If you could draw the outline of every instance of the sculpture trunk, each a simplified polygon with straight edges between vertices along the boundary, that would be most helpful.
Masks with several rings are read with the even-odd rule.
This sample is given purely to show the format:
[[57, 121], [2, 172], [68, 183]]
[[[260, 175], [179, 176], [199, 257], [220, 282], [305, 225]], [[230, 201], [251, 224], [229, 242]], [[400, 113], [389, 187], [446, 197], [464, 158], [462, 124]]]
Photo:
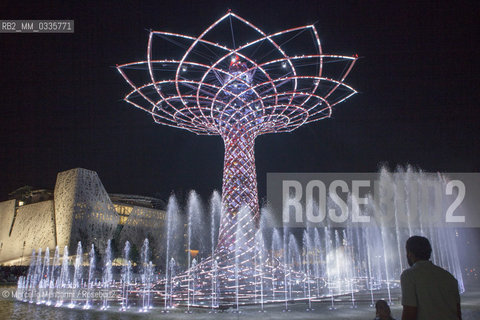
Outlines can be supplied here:
[[[254, 143], [256, 135], [250, 131], [240, 130], [237, 131], [231, 130], [227, 134], [223, 136], [225, 149], [222, 196], [222, 219], [220, 226], [217, 251], [221, 251], [226, 250], [231, 252], [234, 248], [235, 244], [235, 236], [238, 227], [246, 227], [250, 229], [255, 226], [259, 216], [259, 211], [257, 187], [254, 151]], [[238, 221], [238, 214], [241, 209], [250, 211], [245, 215]], [[255, 230], [243, 230], [249, 234]], [[249, 223], [248, 219], [253, 219], [255, 223]]]

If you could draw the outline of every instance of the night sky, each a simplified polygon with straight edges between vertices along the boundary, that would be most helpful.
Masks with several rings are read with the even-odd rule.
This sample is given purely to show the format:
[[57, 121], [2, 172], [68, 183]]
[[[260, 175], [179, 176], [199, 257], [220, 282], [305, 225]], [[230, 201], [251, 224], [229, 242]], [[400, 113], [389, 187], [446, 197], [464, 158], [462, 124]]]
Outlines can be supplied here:
[[154, 124], [150, 116], [121, 100], [130, 88], [113, 66], [145, 59], [149, 29], [177, 32], [197, 36], [230, 8], [268, 33], [315, 22], [325, 53], [350, 55], [357, 54], [361, 57], [346, 81], [360, 93], [334, 108], [333, 118], [305, 126], [289, 134], [264, 135], [257, 139], [255, 149], [260, 198], [266, 197], [266, 172], [375, 172], [382, 164], [391, 167], [410, 164], [426, 171], [457, 172], [476, 172], [480, 169], [479, 54], [479, 23], [480, 3], [476, 1], [185, 1], [128, 1], [99, 3], [84, 1], [75, 5], [61, 2], [40, 4], [0, 4], [0, 19], [74, 19], [75, 34], [0, 34], [0, 200], [7, 200], [9, 192], [24, 185], [53, 189], [57, 172], [79, 167], [96, 171], [108, 192], [167, 197], [173, 191], [180, 195], [193, 188], [206, 199], [214, 189], [221, 189], [223, 161], [223, 143], [220, 137], [197, 136], [189, 132]]

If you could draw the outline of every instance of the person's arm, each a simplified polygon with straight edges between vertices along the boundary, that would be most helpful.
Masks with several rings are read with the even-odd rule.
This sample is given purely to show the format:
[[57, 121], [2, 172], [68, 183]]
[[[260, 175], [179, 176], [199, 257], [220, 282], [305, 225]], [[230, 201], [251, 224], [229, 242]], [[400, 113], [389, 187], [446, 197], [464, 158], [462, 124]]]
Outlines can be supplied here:
[[462, 320], [461, 309], [460, 303], [457, 303], [457, 316], [458, 320]]
[[416, 320], [417, 318], [417, 307], [405, 305], [403, 307], [402, 316], [401, 320]]

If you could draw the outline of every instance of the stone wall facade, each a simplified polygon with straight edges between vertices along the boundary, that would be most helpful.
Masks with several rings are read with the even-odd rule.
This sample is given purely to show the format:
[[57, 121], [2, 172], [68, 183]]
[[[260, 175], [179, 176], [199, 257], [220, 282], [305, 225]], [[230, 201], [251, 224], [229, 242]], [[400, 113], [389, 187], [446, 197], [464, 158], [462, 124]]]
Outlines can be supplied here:
[[74, 253], [80, 240], [84, 247], [94, 244], [100, 254], [104, 252], [108, 239], [112, 239], [116, 235], [121, 243], [128, 240], [140, 246], [146, 226], [151, 231], [150, 235], [162, 236], [165, 213], [161, 210], [132, 206], [132, 215], [128, 217], [126, 225], [119, 225], [120, 217], [102, 184], [96, 172], [80, 168], [58, 173], [54, 193], [54, 199], [26, 205], [18, 206], [16, 200], [0, 202], [0, 265], [11, 265], [28, 264], [32, 250], [49, 248], [52, 253], [57, 245], [62, 253], [64, 246], [68, 247], [70, 253]]
[[56, 244], [55, 235], [54, 204], [52, 200], [32, 204], [18, 207], [16, 205], [15, 200], [11, 200], [0, 203], [0, 219], [1, 223], [0, 232], [0, 264], [13, 265], [22, 265], [27, 263], [33, 249], [44, 248], [55, 248]]

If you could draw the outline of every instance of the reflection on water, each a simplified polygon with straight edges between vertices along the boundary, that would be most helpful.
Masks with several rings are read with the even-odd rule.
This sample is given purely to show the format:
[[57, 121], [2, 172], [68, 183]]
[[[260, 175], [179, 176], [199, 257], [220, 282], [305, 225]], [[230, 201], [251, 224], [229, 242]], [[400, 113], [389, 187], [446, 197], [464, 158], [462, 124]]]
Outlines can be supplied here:
[[[290, 306], [292, 313], [283, 313], [281, 305], [275, 304], [265, 306], [266, 313], [258, 313], [258, 306], [244, 307], [241, 314], [233, 314], [229, 312], [211, 314], [206, 310], [195, 310], [193, 314], [185, 314], [181, 309], [168, 314], [160, 313], [161, 309], [156, 308], [147, 313], [138, 313], [60, 308], [19, 302], [11, 298], [6, 299], [0, 298], [0, 319], [5, 320], [9, 319], [20, 320], [98, 320], [157, 319], [161, 320], [180, 319], [200, 320], [205, 319], [229, 319], [233, 318], [240, 319], [291, 319], [372, 319], [376, 313], [370, 306], [367, 298], [364, 303], [360, 302], [357, 308], [352, 309], [349, 302], [335, 304], [337, 309], [333, 311], [328, 310], [329, 303], [319, 302], [314, 303], [315, 312], [306, 312], [305, 310], [308, 305], [304, 302], [298, 302]], [[462, 311], [464, 320], [480, 320], [480, 289], [476, 288], [462, 295]], [[401, 319], [401, 304], [396, 300], [391, 310], [396, 319]], [[385, 298], [385, 291], [375, 299]], [[7, 287], [0, 286], [2, 293]], [[8, 287], [9, 291], [14, 287]]]
[[42, 306], [37, 306], [36, 304], [32, 304], [14, 301], [8, 301], [2, 300], [0, 303], [0, 319], [19, 319], [38, 320], [58, 320], [62, 319], [81, 320], [91, 320], [124, 319], [132, 319], [137, 317], [130, 315], [121, 313], [95, 312], [97, 311], [90, 312], [86, 312], [83, 310], [79, 310], [64, 308], [57, 308]]

